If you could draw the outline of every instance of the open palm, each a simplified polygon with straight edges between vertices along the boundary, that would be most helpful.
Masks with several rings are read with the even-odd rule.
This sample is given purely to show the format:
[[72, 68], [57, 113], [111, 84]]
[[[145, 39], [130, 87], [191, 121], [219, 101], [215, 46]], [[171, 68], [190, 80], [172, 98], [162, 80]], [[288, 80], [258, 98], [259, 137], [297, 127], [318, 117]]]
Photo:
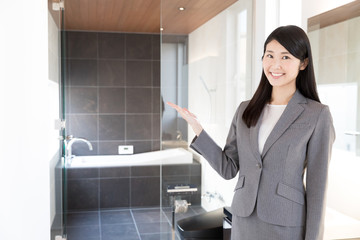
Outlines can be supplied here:
[[169, 102], [167, 102], [167, 104], [176, 110], [182, 117], [192, 128], [196, 135], [199, 136], [199, 135], [203, 129], [196, 116], [187, 109], [186, 108], [182, 108], [179, 106], [173, 103]]

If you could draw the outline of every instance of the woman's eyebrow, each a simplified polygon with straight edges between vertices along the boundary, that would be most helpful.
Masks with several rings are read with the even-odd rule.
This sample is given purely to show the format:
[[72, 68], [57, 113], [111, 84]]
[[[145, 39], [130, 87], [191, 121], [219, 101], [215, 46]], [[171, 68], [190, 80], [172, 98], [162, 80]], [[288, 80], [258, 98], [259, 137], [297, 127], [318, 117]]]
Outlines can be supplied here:
[[[275, 52], [271, 50], [266, 50], [266, 52], [273, 53]], [[281, 54], [291, 54], [288, 52], [281, 52]]]

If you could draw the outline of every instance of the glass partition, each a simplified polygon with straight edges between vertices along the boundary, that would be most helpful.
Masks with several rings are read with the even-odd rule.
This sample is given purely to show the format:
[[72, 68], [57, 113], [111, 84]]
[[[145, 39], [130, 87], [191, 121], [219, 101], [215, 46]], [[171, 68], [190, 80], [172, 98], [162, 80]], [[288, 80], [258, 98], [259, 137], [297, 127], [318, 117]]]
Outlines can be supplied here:
[[[351, 153], [360, 156], [360, 113], [358, 110], [360, 105], [359, 88], [360, 83], [358, 66], [360, 62], [359, 51], [359, 36], [358, 31], [360, 20], [360, 15], [349, 6], [336, 9], [332, 11], [344, 11], [347, 7], [351, 12], [338, 13], [338, 20], [335, 18], [329, 19], [326, 15], [332, 16], [334, 13], [329, 12], [309, 19], [309, 37], [312, 43], [314, 59], [316, 77], [318, 81], [319, 91], [322, 101], [330, 106], [334, 120], [334, 124], [337, 131], [337, 138], [334, 147], [335, 149]], [[358, 3], [353, 3], [353, 8], [357, 8]]]
[[[64, 152], [65, 162], [63, 180], [63, 201], [65, 234], [69, 240], [92, 239], [122, 239], [139, 239], [149, 237], [159, 239], [160, 227], [168, 222], [162, 217], [161, 204], [161, 162], [148, 162], [149, 158], [156, 159], [161, 147], [160, 123], [161, 119], [160, 88], [160, 0], [123, 0], [93, 1], [72, 0], [65, 3], [62, 55], [63, 65], [63, 114], [66, 124], [64, 135], [67, 146]], [[92, 145], [91, 150], [86, 140]]]
[[57, 102], [58, 106], [53, 110], [57, 111], [55, 129], [59, 130], [57, 137], [59, 138], [58, 147], [58, 154], [56, 154], [55, 160], [51, 161], [50, 166], [50, 178], [51, 194], [50, 198], [51, 204], [51, 219], [52, 223], [51, 228], [51, 239], [55, 239], [57, 237], [62, 237], [66, 236], [66, 214], [64, 214], [66, 207], [66, 190], [65, 192], [66, 184], [66, 177], [64, 169], [64, 160], [63, 155], [64, 151], [63, 138], [65, 133], [64, 122], [65, 117], [64, 112], [65, 105], [64, 92], [64, 73], [63, 62], [64, 56], [63, 52], [65, 43], [63, 38], [64, 20], [64, 1], [48, 1], [49, 20], [48, 24], [49, 40], [49, 78], [57, 83], [57, 92], [53, 95], [59, 97]]
[[[161, 86], [163, 100], [173, 102], [184, 107], [188, 107], [196, 114], [209, 131], [228, 127], [239, 102], [251, 96], [251, 61], [252, 5], [251, 1], [224, 1], [222, 5], [215, 1], [200, 1], [196, 4], [174, 4], [170, 1], [162, 0], [162, 71]], [[180, 116], [173, 110], [165, 104], [162, 125], [162, 147], [167, 148], [171, 143], [175, 146], [183, 146], [183, 141], [190, 141], [193, 136], [192, 130], [187, 128]], [[221, 140], [224, 140], [227, 130], [221, 136]], [[177, 144], [168, 142], [168, 140], [179, 142]], [[220, 132], [216, 130], [216, 135]]]
[[333, 147], [332, 158], [330, 163], [325, 228], [325, 239], [356, 238], [360, 237], [360, 210], [357, 205], [360, 200], [360, 194], [351, 190], [360, 188], [360, 180], [358, 172], [360, 167], [360, 99], [359, 95], [360, 89], [359, 67], [360, 63], [360, 36], [359, 32], [360, 26], [360, 4], [358, 0], [348, 4], [308, 19], [308, 35], [312, 45], [315, 73], [318, 84], [318, 90], [321, 102], [329, 106], [331, 112], [336, 133], [336, 139]]
[[[187, 217], [192, 217], [209, 212], [223, 212], [223, 207], [231, 204], [235, 180], [228, 181], [221, 178], [204, 159], [188, 147], [194, 137], [193, 131], [175, 110], [168, 106], [165, 102], [172, 102], [182, 107], [187, 108], [196, 115], [206, 130], [220, 146], [224, 145], [234, 113], [240, 102], [247, 99], [251, 96], [252, 42], [252, 1], [223, 1], [205, 0], [182, 2], [176, 2], [169, 0], [162, 0], [161, 11], [162, 20], [161, 57], [161, 95], [163, 103], [162, 125], [162, 149], [182, 148], [191, 152], [193, 156], [193, 163], [174, 176], [170, 176], [168, 166], [162, 165], [162, 182], [163, 198], [162, 207], [168, 218], [172, 216], [175, 225], [181, 220]], [[197, 192], [172, 195], [166, 194], [169, 188], [183, 185], [197, 188]], [[191, 203], [186, 212], [181, 212], [170, 215], [174, 207], [183, 203]], [[175, 229], [178, 239], [181, 233]], [[176, 239], [165, 236], [161, 239]]]
[[[64, 7], [60, 9], [61, 17], [61, 74], [60, 97], [60, 103], [61, 119], [66, 126], [66, 107], [67, 109], [66, 100], [66, 94], [65, 90], [66, 84], [66, 63], [65, 65], [66, 53], [65, 51], [66, 47], [66, 41], [64, 27], [65, 29], [65, 9]], [[63, 127], [61, 133], [62, 140], [60, 144], [61, 161], [62, 177], [62, 223], [63, 229], [62, 236], [67, 239], [67, 176], [65, 156], [65, 141], [67, 134], [65, 125]], [[65, 6], [65, 0], [61, 2], [63, 2]]]
[[[213, 184], [218, 179], [205, 163], [187, 147], [194, 135], [183, 120], [165, 104], [169, 101], [187, 107], [198, 115], [204, 126], [220, 144], [224, 143], [232, 117], [239, 103], [250, 96], [251, 83], [252, 1], [214, 0], [189, 1], [186, 6], [178, 6], [179, 1], [163, 0], [104, 1], [99, 6], [90, 1], [73, 0], [65, 4], [62, 53], [63, 89], [63, 115], [66, 120], [66, 128], [63, 134], [86, 139], [93, 145], [93, 151], [89, 150], [88, 145], [82, 141], [72, 145], [72, 154], [82, 160], [78, 162], [76, 157], [66, 160], [63, 177], [64, 195], [64, 222], [68, 239], [75, 240], [89, 236], [105, 239], [113, 236], [138, 239], [174, 239], [176, 223], [180, 219], [214, 210], [230, 204], [233, 183]], [[188, 185], [197, 191], [185, 195], [173, 195], [168, 190], [175, 185]], [[156, 155], [160, 163], [138, 164], [138, 157], [144, 156], [148, 159]], [[175, 213], [174, 200], [185, 204], [187, 211]], [[126, 160], [123, 166], [109, 164], [114, 156]], [[129, 150], [132, 154], [124, 154], [123, 150]]]

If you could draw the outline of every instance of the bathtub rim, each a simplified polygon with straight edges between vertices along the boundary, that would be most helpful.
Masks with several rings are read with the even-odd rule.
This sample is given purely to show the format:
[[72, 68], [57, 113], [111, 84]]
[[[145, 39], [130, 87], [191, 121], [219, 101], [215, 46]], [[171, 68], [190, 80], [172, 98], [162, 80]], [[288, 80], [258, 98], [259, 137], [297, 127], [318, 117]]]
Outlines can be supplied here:
[[[181, 148], [174, 148], [172, 149], [168, 149], [135, 154], [127, 155], [100, 155], [78, 156], [74, 156], [71, 161], [67, 161], [65, 165], [67, 169], [82, 168], [95, 168], [118, 167], [147, 166], [168, 165], [174, 165], [189, 164], [194, 163], [193, 154], [189, 151], [185, 149]], [[148, 157], [151, 159], [144, 162], [137, 159], [145, 158]], [[99, 162], [95, 162], [95, 159], [99, 161], [100, 157], [106, 160], [101, 160], [101, 165]], [[82, 160], [82, 164], [78, 163]], [[168, 160], [170, 156], [172, 159]], [[123, 159], [127, 159], [126, 161]], [[178, 153], [178, 155], [175, 154]]]

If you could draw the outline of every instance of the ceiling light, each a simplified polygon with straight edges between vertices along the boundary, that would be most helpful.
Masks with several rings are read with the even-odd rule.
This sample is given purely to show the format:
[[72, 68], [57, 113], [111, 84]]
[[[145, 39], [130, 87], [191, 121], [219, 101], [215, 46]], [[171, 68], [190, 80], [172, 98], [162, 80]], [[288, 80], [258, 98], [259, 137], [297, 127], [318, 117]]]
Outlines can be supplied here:
[[180, 11], [184, 11], [186, 9], [184, 7], [180, 7], [178, 8]]

